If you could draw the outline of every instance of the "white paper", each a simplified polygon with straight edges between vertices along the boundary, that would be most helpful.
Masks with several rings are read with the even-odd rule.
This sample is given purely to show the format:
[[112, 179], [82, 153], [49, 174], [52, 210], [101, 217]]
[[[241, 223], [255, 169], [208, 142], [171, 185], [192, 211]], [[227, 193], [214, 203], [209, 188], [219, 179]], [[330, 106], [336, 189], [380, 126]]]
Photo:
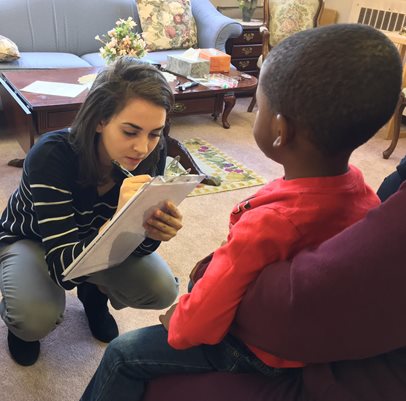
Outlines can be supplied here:
[[181, 56], [182, 57], [186, 59], [195, 60], [199, 59], [200, 51], [200, 49], [196, 49], [190, 48], [189, 49], [182, 53]]
[[107, 226], [84, 250], [71, 264], [64, 272], [64, 281], [85, 275], [116, 266], [124, 261], [145, 239], [145, 230], [143, 226], [144, 221], [149, 218], [153, 210], [162, 207], [165, 200], [171, 200], [176, 206], [204, 179], [205, 175], [183, 175], [177, 177], [174, 181], [166, 182], [162, 176], [156, 177], [135, 194], [113, 218]]
[[64, 83], [45, 81], [34, 81], [34, 82], [25, 87], [21, 89], [23, 91], [40, 94], [49, 95], [68, 97], [72, 97], [73, 98], [79, 95], [83, 90], [87, 89], [87, 85], [72, 84], [68, 83]]

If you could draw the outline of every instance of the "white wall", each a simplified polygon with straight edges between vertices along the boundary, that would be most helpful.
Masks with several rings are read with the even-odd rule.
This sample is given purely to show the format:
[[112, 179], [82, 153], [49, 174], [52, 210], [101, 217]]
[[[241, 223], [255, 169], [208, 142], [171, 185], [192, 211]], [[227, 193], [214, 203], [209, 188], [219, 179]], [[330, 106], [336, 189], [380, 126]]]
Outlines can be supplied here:
[[[337, 10], [339, 14], [338, 22], [347, 22], [353, 0], [325, 0], [325, 7], [330, 8]], [[216, 6], [227, 6], [238, 7], [238, 0], [211, 0], [212, 4]], [[264, 0], [258, 0], [258, 5], [262, 5]]]
[[327, 8], [334, 9], [338, 11], [338, 22], [348, 22], [348, 19], [350, 12], [352, 6], [353, 0], [325, 0], [325, 7]]

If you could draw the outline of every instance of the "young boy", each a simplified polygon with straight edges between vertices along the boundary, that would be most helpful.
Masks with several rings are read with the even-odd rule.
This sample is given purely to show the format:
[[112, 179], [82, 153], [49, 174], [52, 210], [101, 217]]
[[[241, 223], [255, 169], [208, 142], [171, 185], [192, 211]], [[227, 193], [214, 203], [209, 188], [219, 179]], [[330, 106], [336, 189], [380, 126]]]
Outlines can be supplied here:
[[231, 213], [229, 234], [226, 242], [214, 252], [201, 279], [196, 282], [191, 292], [182, 296], [177, 306], [173, 306], [161, 320], [164, 326], [153, 326], [125, 334], [110, 344], [96, 373], [81, 400], [141, 400], [146, 383], [153, 378], [168, 374], [218, 371], [241, 372], [259, 372], [270, 376], [292, 371], [283, 368], [303, 367], [303, 362], [285, 360], [242, 342], [228, 333], [239, 304], [246, 290], [265, 266], [275, 261], [288, 259], [304, 248], [315, 246], [362, 218], [368, 210], [378, 205], [379, 200], [370, 188], [366, 185], [360, 172], [348, 164], [352, 151], [369, 139], [392, 115], [400, 93], [402, 67], [397, 50], [383, 34], [369, 27], [356, 24], [341, 24], [305, 31], [289, 37], [273, 49], [262, 67], [257, 94], [258, 110], [254, 128], [254, 136], [259, 147], [265, 155], [284, 166], [285, 177], [268, 183], [250, 198], [237, 205]]

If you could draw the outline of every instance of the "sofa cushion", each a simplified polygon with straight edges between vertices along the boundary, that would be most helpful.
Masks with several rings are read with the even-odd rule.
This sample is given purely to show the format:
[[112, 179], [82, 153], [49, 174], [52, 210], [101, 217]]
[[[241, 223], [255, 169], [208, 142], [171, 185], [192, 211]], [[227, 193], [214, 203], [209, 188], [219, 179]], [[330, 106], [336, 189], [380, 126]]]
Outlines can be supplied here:
[[187, 48], [192, 47], [197, 45], [197, 33], [196, 24], [192, 14], [190, 0], [157, 0], [153, 2], [149, 0], [138, 0], [138, 9], [141, 26], [143, 33], [143, 37], [147, 44], [149, 51], [172, 49]]
[[0, 62], [9, 62], [17, 59], [21, 56], [19, 52], [16, 44], [5, 36], [0, 35]]
[[72, 54], [66, 53], [44, 52], [21, 52], [18, 60], [6, 63], [0, 63], [0, 69], [6, 69], [10, 70], [15, 69], [50, 68], [66, 68], [89, 67], [91, 65], [77, 56]]

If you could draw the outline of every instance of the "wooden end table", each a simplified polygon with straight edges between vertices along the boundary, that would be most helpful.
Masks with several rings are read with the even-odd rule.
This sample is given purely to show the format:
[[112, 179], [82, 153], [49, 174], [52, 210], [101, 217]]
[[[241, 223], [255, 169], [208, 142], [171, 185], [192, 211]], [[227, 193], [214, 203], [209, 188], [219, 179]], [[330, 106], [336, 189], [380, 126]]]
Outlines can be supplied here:
[[[89, 74], [96, 74], [101, 67], [83, 67], [81, 68], [56, 69], [15, 70], [3, 72], [0, 77], [0, 96], [2, 100], [6, 123], [6, 127], [12, 132], [24, 151], [28, 152], [33, 145], [37, 135], [69, 126], [87, 95], [87, 89], [74, 98], [69, 97], [38, 94], [22, 91], [24, 87], [36, 81], [43, 81], [73, 83], [77, 84], [79, 78]], [[230, 89], [210, 88], [200, 85], [181, 92], [174, 87], [189, 80], [178, 75], [176, 81], [170, 83], [175, 99], [175, 105], [170, 117], [200, 114], [211, 114], [215, 120], [222, 114], [222, 123], [224, 128], [230, 128], [228, 120], [229, 115], [236, 102], [235, 93], [249, 89], [255, 89], [257, 85], [257, 78], [249, 76], [244, 79], [239, 71], [226, 74], [239, 80], [238, 87]], [[180, 155], [180, 162], [186, 168], [191, 168], [192, 173], [202, 173], [184, 146], [178, 141], [169, 135], [169, 118], [165, 133], [168, 145], [168, 152], [170, 156]], [[213, 185], [218, 185], [218, 181], [209, 176], [204, 182]], [[22, 161], [12, 161], [13, 165], [22, 165]]]

